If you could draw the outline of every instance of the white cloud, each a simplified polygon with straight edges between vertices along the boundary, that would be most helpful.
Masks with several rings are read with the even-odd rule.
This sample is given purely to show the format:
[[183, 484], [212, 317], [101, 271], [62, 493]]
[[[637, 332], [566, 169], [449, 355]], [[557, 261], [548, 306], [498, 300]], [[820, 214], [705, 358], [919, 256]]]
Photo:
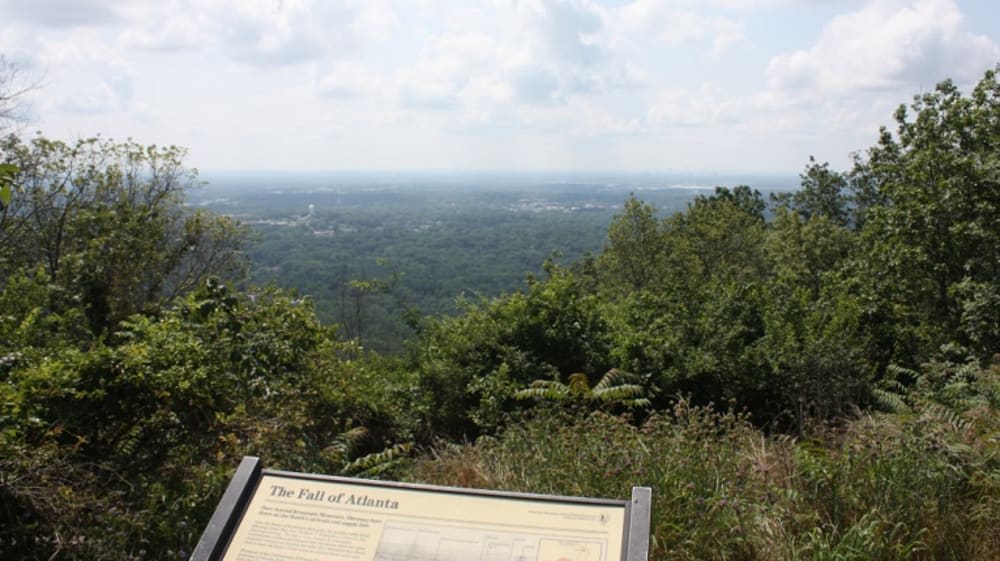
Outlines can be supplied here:
[[377, 95], [383, 88], [383, 77], [372, 68], [362, 63], [351, 61], [337, 62], [332, 70], [318, 80], [317, 89], [321, 95], [329, 97], [343, 99], [355, 97]]
[[948, 76], [962, 82], [973, 80], [1000, 57], [1000, 48], [992, 39], [963, 30], [961, 26], [963, 15], [953, 0], [920, 0], [906, 4], [896, 0], [874, 0], [858, 11], [834, 18], [825, 28], [817, 43], [810, 48], [776, 56], [771, 60], [767, 70], [770, 87], [798, 90], [816, 90], [832, 94], [851, 94], [860, 90], [888, 90], [932, 84]]
[[568, 105], [565, 117], [570, 124], [569, 132], [574, 135], [588, 137], [604, 137], [608, 135], [630, 135], [641, 132], [645, 127], [641, 119], [637, 117], [618, 116], [605, 107], [585, 100], [575, 99]]
[[[44, 118], [74, 135], [109, 130], [192, 144], [192, 150], [235, 165], [242, 159], [252, 166], [279, 143], [284, 165], [295, 168], [295, 157], [312, 158], [306, 165], [326, 167], [329, 153], [352, 154], [358, 162], [433, 165], [447, 157], [462, 158], [467, 143], [482, 147], [482, 165], [548, 161], [539, 149], [567, 165], [609, 153], [632, 162], [670, 165], [674, 154], [713, 153], [718, 160], [743, 162], [747, 153], [800, 165], [807, 146], [844, 144], [843, 155], [866, 144], [900, 101], [948, 76], [967, 84], [1000, 59], [997, 23], [975, 22], [994, 39], [969, 32], [959, 6], [981, 15], [990, 9], [950, 0], [424, 0], [0, 0], [0, 53], [19, 60], [42, 77], [43, 87], [32, 93]], [[410, 157], [389, 152], [417, 146]], [[725, 154], [718, 146], [746, 152]]]
[[127, 49], [135, 48], [145, 50], [166, 52], [190, 49], [209, 44], [217, 34], [212, 28], [212, 23], [209, 12], [188, 0], [164, 0], [155, 2], [130, 2], [125, 9], [131, 24], [124, 29], [120, 37], [120, 44]]
[[5, 17], [44, 27], [64, 28], [108, 24], [116, 21], [120, 18], [116, 12], [116, 3], [104, 0], [0, 0], [0, 7]]
[[463, 110], [459, 120], [462, 125], [479, 124], [497, 124], [501, 115], [509, 105], [514, 97], [514, 93], [509, 83], [497, 75], [485, 75], [470, 80], [457, 95]]
[[57, 102], [59, 108], [64, 111], [72, 113], [93, 114], [104, 114], [127, 109], [132, 94], [131, 84], [127, 79], [119, 77], [115, 79], [100, 82], [84, 91], [63, 98]]
[[713, 55], [720, 56], [732, 46], [737, 44], [744, 40], [745, 34], [743, 23], [735, 20], [720, 18], [715, 18], [710, 24], [713, 37], [712, 42], [713, 46], [712, 51]]
[[541, 3], [541, 8], [530, 21], [536, 32], [538, 44], [554, 61], [575, 66], [592, 66], [601, 62], [606, 55], [597, 40], [604, 27], [603, 16], [594, 4], [580, 0], [547, 0]]
[[681, 3], [667, 0], [635, 0], [621, 9], [619, 16], [623, 28], [622, 33], [631, 37], [653, 37], [658, 41], [670, 46], [675, 46], [705, 41], [711, 41], [713, 55], [721, 55], [726, 49], [744, 39], [744, 27], [742, 22], [736, 19], [702, 13], [699, 9], [704, 6], [685, 6]]
[[129, 64], [124, 54], [117, 49], [106, 44], [99, 35], [89, 30], [75, 30], [68, 35], [57, 39], [41, 38], [32, 46], [36, 50], [35, 58], [42, 67], [52, 70], [75, 70], [84, 69], [109, 72], [128, 72]]
[[541, 66], [524, 66], [510, 73], [510, 83], [519, 101], [529, 103], [547, 103], [556, 101], [561, 86], [559, 78], [555, 72]]
[[[513, 5], [479, 5], [482, 11], [469, 15], [466, 10], [448, 11], [435, 15], [460, 27], [457, 17], [486, 18], [490, 23], [472, 31], [426, 35], [416, 61], [396, 68], [391, 87], [398, 105], [412, 111], [434, 110], [447, 127], [487, 126], [535, 128], [539, 122], [562, 118], [562, 129], [579, 125], [582, 116], [569, 114], [560, 107], [596, 108], [582, 100], [618, 91], [644, 88], [649, 75], [608, 46], [607, 12], [595, 4], [582, 1], [542, 0], [520, 2]], [[595, 118], [586, 122], [607, 124], [609, 130], [627, 130], [612, 118]], [[614, 110], [604, 108], [605, 113], [614, 116]], [[596, 124], [587, 130], [598, 130]], [[597, 115], [590, 108], [588, 115]], [[485, 15], [487, 9], [497, 10]]]
[[422, 109], [439, 109], [458, 108], [460, 104], [459, 95], [463, 90], [468, 101], [473, 92], [467, 89], [470, 84], [490, 82], [504, 67], [501, 45], [490, 36], [480, 33], [461, 33], [430, 36], [426, 39], [426, 45], [416, 62], [399, 68], [395, 73], [395, 86], [399, 104], [408, 107]]
[[291, 65], [318, 59], [325, 56], [342, 56], [368, 41], [386, 39], [398, 23], [395, 11], [388, 0], [220, 0], [165, 0], [129, 2], [121, 10], [130, 23], [121, 34], [121, 42], [124, 47], [160, 51], [219, 47], [227, 57], [251, 67], [269, 67]]
[[746, 105], [746, 101], [728, 95], [719, 87], [713, 84], [704, 84], [696, 92], [678, 88], [669, 88], [659, 92], [656, 100], [651, 106], [646, 116], [652, 125], [670, 127], [704, 127], [736, 122]]
[[[213, 18], [213, 23], [221, 32], [228, 55], [238, 61], [254, 66], [266, 66], [292, 64], [318, 58], [323, 52], [319, 30], [313, 25], [314, 17], [309, 4], [297, 1], [283, 2], [246, 1], [230, 4], [232, 11], [227, 19]], [[336, 34], [338, 30], [331, 30], [331, 34]]]

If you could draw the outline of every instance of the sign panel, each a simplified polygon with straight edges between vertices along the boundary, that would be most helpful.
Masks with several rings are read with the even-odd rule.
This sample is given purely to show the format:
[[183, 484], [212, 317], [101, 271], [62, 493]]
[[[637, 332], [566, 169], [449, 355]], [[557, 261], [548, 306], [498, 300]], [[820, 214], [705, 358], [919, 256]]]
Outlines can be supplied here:
[[543, 496], [392, 483], [261, 470], [249, 457], [241, 466], [192, 557], [192, 561], [619, 561], [644, 561], [648, 545], [649, 489], [634, 494], [632, 501]]

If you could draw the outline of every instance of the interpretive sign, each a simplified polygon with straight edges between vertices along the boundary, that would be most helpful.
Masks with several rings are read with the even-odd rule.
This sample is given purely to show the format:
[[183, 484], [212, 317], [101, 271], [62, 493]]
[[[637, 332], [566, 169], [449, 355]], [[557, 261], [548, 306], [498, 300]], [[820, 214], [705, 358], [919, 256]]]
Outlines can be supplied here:
[[245, 457], [193, 553], [190, 561], [645, 561], [648, 553], [651, 489], [636, 486], [631, 501], [512, 493], [407, 484], [295, 473], [261, 469], [258, 458]]

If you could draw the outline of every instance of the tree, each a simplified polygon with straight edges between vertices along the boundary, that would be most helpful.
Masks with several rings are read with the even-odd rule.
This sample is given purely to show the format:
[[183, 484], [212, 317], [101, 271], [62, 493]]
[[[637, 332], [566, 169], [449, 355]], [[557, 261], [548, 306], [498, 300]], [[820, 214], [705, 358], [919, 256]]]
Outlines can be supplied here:
[[71, 144], [39, 137], [26, 141], [12, 135], [0, 142], [0, 160], [18, 167], [14, 182], [15, 197], [0, 213], [0, 281], [22, 271], [42, 270], [54, 288], [53, 307], [75, 306], [74, 301], [82, 302], [95, 335], [102, 333], [133, 313], [151, 311], [192, 290], [210, 276], [234, 277], [243, 271], [242, 246], [247, 230], [233, 220], [184, 206], [184, 193], [196, 184], [197, 171], [183, 167], [184, 148], [143, 146], [131, 141], [119, 143], [94, 137]]
[[[355, 336], [360, 347], [364, 345], [366, 311], [366, 301], [369, 296], [385, 295], [391, 293], [398, 284], [402, 274], [394, 269], [388, 280], [374, 277], [368, 278], [363, 269], [362, 278], [348, 280], [346, 286], [349, 290], [354, 303], [353, 323]], [[388, 264], [387, 260], [378, 257], [375, 264], [381, 267]], [[345, 323], [345, 327], [349, 327], [349, 324]]]
[[901, 105], [895, 114], [896, 133], [883, 129], [878, 143], [859, 159], [852, 175], [864, 178], [877, 204], [866, 211], [863, 233], [867, 255], [865, 261], [870, 317], [882, 319], [870, 326], [881, 331], [891, 346], [887, 354], [913, 367], [948, 341], [966, 345], [983, 358], [998, 350], [977, 345], [971, 331], [976, 330], [979, 341], [996, 341], [996, 334], [978, 332], [984, 324], [969, 325], [965, 319], [980, 315], [969, 309], [981, 305], [990, 306], [1000, 280], [1000, 82], [996, 79], [1000, 66], [987, 72], [969, 95], [964, 95], [951, 81], [941, 82], [933, 91], [915, 97], [909, 108]]
[[0, 212], [3, 212], [10, 203], [12, 198], [12, 192], [13, 178], [19, 171], [16, 166], [9, 164], [0, 164]]
[[779, 206], [793, 209], [807, 219], [813, 216], [825, 216], [836, 224], [844, 226], [848, 224], [851, 218], [848, 175], [831, 170], [827, 162], [820, 164], [811, 156], [805, 170], [801, 175], [801, 189], [791, 193], [771, 194], [771, 200]]
[[35, 88], [36, 84], [27, 80], [22, 66], [10, 60], [4, 55], [0, 53], [0, 134], [4, 134], [11, 128], [24, 120], [24, 109], [23, 100], [26, 94]]
[[615, 365], [653, 383], [658, 395], [664, 398], [684, 392], [700, 403], [737, 397], [752, 402], [756, 382], [764, 385], [760, 358], [752, 354], [752, 346], [763, 334], [764, 284], [768, 276], [768, 265], [762, 249], [765, 231], [763, 212], [765, 205], [760, 193], [744, 186], [731, 189], [719, 187], [713, 195], [697, 197], [686, 210], [666, 218], [658, 225], [660, 246], [664, 256], [654, 284], [646, 289], [621, 295], [601, 307], [608, 320], [612, 337], [611, 356]]
[[851, 294], [842, 278], [849, 266], [857, 235], [822, 212], [808, 217], [786, 208], [779, 208], [767, 232], [764, 248], [770, 271], [764, 292], [764, 336], [754, 344], [754, 354], [760, 357], [768, 384], [774, 390], [769, 397], [772, 411], [788, 413], [800, 429], [807, 418], [831, 418], [848, 411], [850, 407], [864, 401], [869, 375], [861, 360], [863, 345], [858, 334], [860, 315], [858, 299]]
[[615, 216], [608, 229], [608, 239], [601, 257], [603, 268], [612, 278], [612, 282], [621, 286], [628, 291], [648, 288], [661, 271], [666, 248], [663, 243], [656, 208], [640, 201], [632, 194], [627, 200], [621, 213]]
[[[179, 550], [190, 551], [241, 456], [260, 454], [271, 464], [317, 472], [366, 471], [376, 467], [376, 460], [398, 458], [396, 451], [352, 462], [370, 449], [358, 445], [342, 450], [346, 437], [360, 432], [354, 413], [361, 408], [347, 394], [351, 387], [351, 365], [336, 359], [337, 347], [326, 328], [317, 322], [310, 302], [272, 289], [241, 293], [211, 278], [156, 316], [134, 316], [121, 324], [114, 345], [95, 344], [83, 351], [71, 343], [48, 351], [45, 359], [16, 364], [10, 372], [0, 360], [0, 529], [0, 555], [4, 558], [184, 558]], [[374, 426], [370, 444], [376, 449], [383, 447]]]
[[763, 222], [766, 205], [760, 192], [745, 185], [738, 185], [730, 189], [723, 186], [717, 186], [711, 196], [700, 195], [695, 198], [694, 207], [706, 204], [710, 205], [725, 202], [732, 205], [752, 218]]
[[731, 190], [724, 187], [717, 187], [713, 196], [697, 196], [686, 213], [675, 215], [671, 228], [681, 243], [675, 245], [675, 252], [684, 251], [694, 258], [696, 279], [688, 281], [704, 285], [705, 281], [725, 278], [732, 279], [762, 279], [765, 268], [759, 248], [763, 240], [765, 203], [759, 191], [753, 190], [746, 186], [737, 186]]
[[[21, 67], [7, 59], [4, 55], [0, 54], [0, 135], [5, 134], [7, 130], [23, 120], [21, 99], [35, 86], [32, 84], [26, 84]], [[0, 161], [0, 213], [11, 203], [13, 181], [18, 172], [18, 167]]]
[[449, 431], [453, 435], [471, 434], [482, 428], [493, 428], [499, 424], [504, 414], [514, 408], [513, 392], [541, 375], [556, 378], [578, 372], [594, 375], [609, 370], [609, 328], [598, 306], [598, 296], [587, 291], [592, 282], [550, 262], [548, 267], [549, 279], [530, 281], [526, 291], [469, 304], [461, 316], [432, 321], [421, 335], [420, 341], [411, 347], [413, 367], [420, 370], [423, 393], [434, 401], [430, 409], [437, 431]]

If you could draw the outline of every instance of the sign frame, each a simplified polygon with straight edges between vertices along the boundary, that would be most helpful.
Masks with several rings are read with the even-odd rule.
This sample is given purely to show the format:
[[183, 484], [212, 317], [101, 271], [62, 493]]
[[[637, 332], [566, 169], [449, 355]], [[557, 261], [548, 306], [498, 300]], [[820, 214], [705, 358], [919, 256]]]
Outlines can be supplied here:
[[237, 531], [262, 479], [266, 476], [327, 483], [336, 483], [400, 491], [414, 491], [477, 498], [495, 498], [554, 504], [615, 507], [624, 509], [624, 520], [620, 561], [648, 561], [651, 508], [651, 489], [647, 487], [633, 487], [631, 500], [623, 500], [560, 496], [450, 487], [352, 478], [264, 469], [259, 458], [247, 455], [242, 460], [188, 561], [220, 561]]

